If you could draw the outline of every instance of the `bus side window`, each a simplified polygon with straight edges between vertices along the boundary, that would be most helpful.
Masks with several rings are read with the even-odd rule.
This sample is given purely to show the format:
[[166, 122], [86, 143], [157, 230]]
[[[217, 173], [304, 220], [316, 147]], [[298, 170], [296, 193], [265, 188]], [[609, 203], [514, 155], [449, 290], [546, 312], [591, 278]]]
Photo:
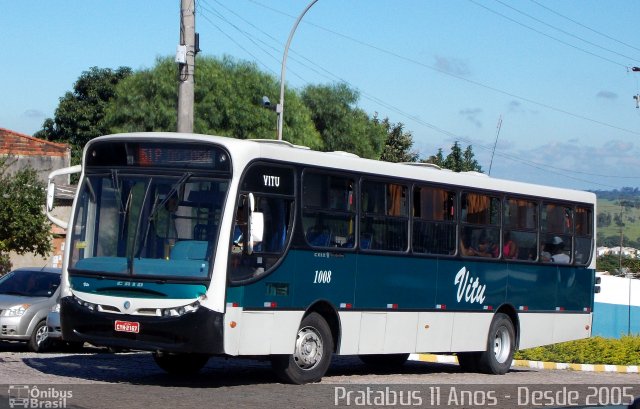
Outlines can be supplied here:
[[238, 201], [230, 246], [230, 277], [232, 281], [242, 281], [265, 273], [279, 260], [285, 249], [287, 235], [292, 216], [293, 200], [288, 198], [255, 195], [255, 211], [263, 214], [264, 223], [262, 240], [253, 243], [253, 249], [249, 255], [248, 248], [248, 229], [249, 205], [248, 196], [243, 194]]
[[456, 224], [454, 206], [457, 197], [455, 192], [433, 187], [415, 187], [413, 195], [413, 236], [412, 244], [414, 253], [451, 255], [455, 253], [456, 243]]
[[355, 228], [355, 207], [353, 190], [355, 185], [355, 180], [347, 176], [320, 173], [308, 170], [303, 173], [302, 190], [302, 201], [303, 213], [302, 217], [303, 229], [306, 241], [311, 247], [328, 247], [353, 248], [355, 244], [354, 236]]

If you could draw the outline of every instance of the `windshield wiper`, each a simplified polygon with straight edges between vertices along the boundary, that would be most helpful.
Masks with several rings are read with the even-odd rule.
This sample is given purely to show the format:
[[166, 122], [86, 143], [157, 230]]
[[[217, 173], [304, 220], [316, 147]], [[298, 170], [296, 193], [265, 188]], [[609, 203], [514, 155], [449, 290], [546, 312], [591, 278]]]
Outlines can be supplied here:
[[[159, 209], [163, 208], [170, 199], [174, 195], [179, 191], [186, 182], [193, 174], [189, 172], [183, 174], [179, 180], [174, 183], [169, 191], [166, 195], [164, 199], [159, 203], [154, 199], [154, 203], [150, 213], [148, 217], [142, 244], [138, 250], [135, 257], [139, 258], [142, 252], [146, 247], [148, 237], [151, 224], [155, 219], [155, 217]], [[145, 201], [147, 195], [145, 193]], [[149, 188], [151, 185], [150, 181]]]

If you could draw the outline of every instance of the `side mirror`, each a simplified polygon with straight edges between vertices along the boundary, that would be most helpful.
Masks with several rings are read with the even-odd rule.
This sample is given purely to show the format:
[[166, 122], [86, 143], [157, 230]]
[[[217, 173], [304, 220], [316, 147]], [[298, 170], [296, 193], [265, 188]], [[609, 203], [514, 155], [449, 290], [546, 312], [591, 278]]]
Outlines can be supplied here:
[[52, 172], [48, 175], [48, 180], [46, 200], [46, 214], [48, 218], [51, 222], [64, 229], [67, 229], [68, 225], [68, 222], [59, 219], [52, 215], [51, 211], [52, 212], [54, 208], [54, 204], [56, 188], [54, 180], [55, 177], [73, 174], [81, 172], [81, 166], [79, 165], [74, 166], [56, 170]]
[[249, 193], [248, 198], [248, 221], [247, 225], [248, 231], [247, 246], [247, 254], [252, 254], [254, 249], [254, 243], [263, 241], [264, 225], [264, 216], [262, 212], [255, 212], [255, 199], [253, 193]]

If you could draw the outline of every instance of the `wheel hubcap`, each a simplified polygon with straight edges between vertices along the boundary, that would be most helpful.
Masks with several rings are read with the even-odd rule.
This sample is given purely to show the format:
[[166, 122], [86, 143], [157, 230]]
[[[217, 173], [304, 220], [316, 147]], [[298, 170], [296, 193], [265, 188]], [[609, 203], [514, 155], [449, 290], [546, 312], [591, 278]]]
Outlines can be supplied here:
[[494, 351], [495, 357], [497, 362], [502, 363], [506, 362], [508, 358], [510, 351], [510, 346], [511, 342], [509, 332], [504, 328], [502, 327], [497, 330], [494, 341]]
[[47, 338], [48, 336], [48, 329], [46, 325], [44, 325], [37, 330], [36, 335], [36, 342], [39, 347]]
[[321, 361], [323, 354], [323, 342], [317, 330], [311, 327], [304, 327], [298, 332], [295, 351], [293, 357], [296, 363], [301, 369], [308, 370], [312, 369]]

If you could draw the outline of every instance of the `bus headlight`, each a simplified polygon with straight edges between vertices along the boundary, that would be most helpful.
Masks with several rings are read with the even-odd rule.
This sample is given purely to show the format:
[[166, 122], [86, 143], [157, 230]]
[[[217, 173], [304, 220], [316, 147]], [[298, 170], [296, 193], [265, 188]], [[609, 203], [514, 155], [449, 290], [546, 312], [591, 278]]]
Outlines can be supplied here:
[[97, 309], [97, 305], [80, 299], [74, 296], [73, 295], [73, 299], [80, 305], [90, 310], [90, 311], [94, 311]]
[[185, 314], [197, 311], [200, 306], [199, 300], [198, 300], [190, 304], [183, 306], [168, 308], [162, 310], [162, 317], [172, 317], [181, 316]]

